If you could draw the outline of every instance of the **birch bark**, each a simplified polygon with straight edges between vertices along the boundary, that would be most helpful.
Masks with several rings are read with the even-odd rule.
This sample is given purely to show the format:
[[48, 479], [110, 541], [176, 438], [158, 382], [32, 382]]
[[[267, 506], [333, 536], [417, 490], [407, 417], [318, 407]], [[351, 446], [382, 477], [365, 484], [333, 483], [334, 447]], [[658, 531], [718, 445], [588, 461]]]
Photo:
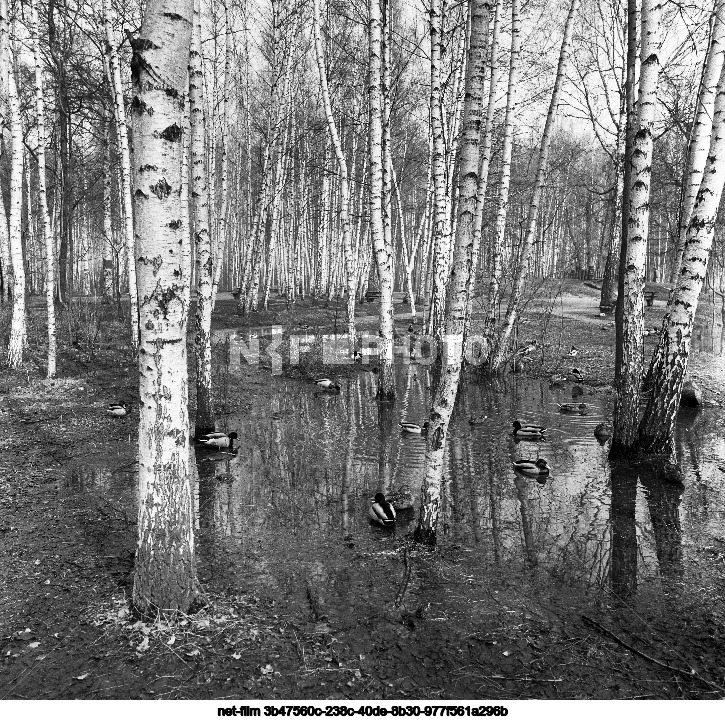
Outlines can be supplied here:
[[196, 302], [194, 347], [196, 378], [196, 404], [195, 437], [215, 431], [215, 421], [212, 396], [211, 324], [214, 267], [210, 221], [210, 193], [207, 170], [205, 132], [206, 128], [204, 108], [204, 75], [202, 67], [200, 1], [194, 0], [194, 23], [188, 67], [189, 87], [189, 104], [191, 135], [191, 182], [192, 216], [194, 220], [194, 236], [196, 279]]
[[113, 34], [114, 13], [111, 0], [103, 0], [103, 6], [107, 45], [106, 49], [112, 80], [117, 137], [121, 159], [122, 193], [125, 239], [128, 263], [128, 279], [131, 313], [131, 344], [134, 351], [138, 348], [139, 328], [138, 296], [135, 265], [133, 260], [135, 256], [133, 216], [133, 206], [131, 192], [131, 166], [127, 132], [127, 125], [119, 60]]
[[355, 304], [357, 283], [355, 262], [353, 256], [350, 215], [350, 190], [348, 166], [333, 115], [327, 79], [321, 35], [320, 0], [313, 0], [313, 26], [315, 57], [320, 81], [324, 110], [333, 148], [336, 156], [340, 179], [341, 192], [340, 215], [348, 296], [347, 301], [347, 330], [349, 342], [352, 348], [355, 342]]
[[495, 318], [500, 300], [501, 284], [503, 272], [503, 249], [504, 245], [511, 173], [511, 162], [513, 143], [514, 125], [517, 101], [517, 81], [520, 56], [520, 31], [519, 0], [512, 0], [511, 9], [511, 44], [507, 99], [502, 147], [501, 174], [499, 186], [499, 201], [491, 254], [491, 277], [488, 301], [489, 315]]
[[47, 200], [46, 173], [46, 143], [44, 99], [37, 10], [35, 0], [31, 0], [30, 6], [31, 16], [31, 30], [33, 49], [35, 77], [36, 107], [38, 142], [37, 152], [38, 174], [38, 201], [46, 259], [45, 286], [47, 315], [48, 357], [47, 378], [55, 378], [57, 347], [54, 297], [55, 291], [55, 244], [51, 230], [50, 217]]
[[652, 390], [639, 429], [641, 447], [648, 452], [672, 452], [675, 423], [688, 361], [695, 315], [707, 270], [708, 261], [713, 242], [718, 210], [725, 180], [725, 74], [722, 67], [714, 104], [711, 139], [707, 153], [707, 159], [688, 226], [684, 251], [677, 284], [670, 298], [656, 354], [660, 358], [652, 373]]
[[141, 317], [139, 359], [140, 386], [139, 455], [139, 494], [138, 541], [134, 574], [133, 605], [142, 616], [170, 615], [189, 611], [201, 593], [196, 574], [193, 515], [189, 462], [189, 429], [187, 405], [186, 334], [188, 312], [187, 287], [190, 282], [183, 257], [184, 235], [189, 233], [181, 218], [182, 104], [186, 83], [186, 60], [189, 56], [193, 19], [193, 0], [148, 0], [139, 36], [133, 43], [133, 126], [135, 150], [134, 196], [138, 237], [137, 263]]
[[712, 28], [709, 47], [703, 68], [697, 103], [696, 113], [688, 146], [688, 161], [683, 182], [683, 195], [678, 228], [678, 249], [674, 268], [677, 273], [682, 267], [683, 255], [687, 241], [690, 217], [694, 207], [707, 159], [713, 123], [713, 115], [716, 90], [725, 58], [725, 0], [717, 0], [712, 15]]
[[382, 95], [381, 14], [380, 0], [369, 0], [369, 58], [370, 68], [369, 91], [370, 117], [370, 222], [372, 240], [381, 292], [379, 327], [380, 345], [379, 349], [380, 369], [378, 393], [379, 397], [395, 398], [395, 388], [393, 346], [392, 267], [392, 249], [385, 241], [383, 222], [383, 99]]
[[637, 127], [632, 155], [629, 159], [631, 175], [628, 215], [626, 262], [623, 281], [622, 354], [621, 368], [616, 383], [616, 394], [614, 410], [614, 423], [611, 454], [624, 456], [636, 449], [638, 437], [637, 433], [639, 398], [642, 380], [644, 313], [644, 289], [649, 217], [649, 207], [653, 141], [652, 129], [655, 118], [658, 78], [660, 65], [659, 58], [661, 0], [643, 0], [641, 12], [641, 65], [638, 98]]
[[444, 465], [445, 440], [458, 389], [464, 352], [463, 343], [465, 322], [472, 267], [479, 172], [479, 147], [485, 73], [485, 59], [491, 0], [470, 0], [470, 38], [467, 55], [465, 82], [465, 96], [458, 163], [459, 171], [459, 188], [458, 217], [451, 275], [446, 298], [445, 345], [443, 352], [441, 373], [435, 390], [426, 442], [426, 472], [422, 490], [422, 501], [415, 539], [434, 546], [437, 538], [436, 526], [439, 512]]
[[[22, 228], [22, 193], [23, 171], [23, 132], [19, 101], [11, 52], [9, 45], [4, 48], [5, 54], [1, 59], [3, 81], [7, 97], [7, 124], [10, 130], [10, 167], [9, 188], [10, 192], [9, 223], [9, 246], [13, 277], [12, 292], [13, 305], [10, 334], [6, 360], [9, 368], [17, 368], [21, 365], [23, 353], [27, 343], [26, 311], [25, 304], [26, 278], [23, 255]], [[7, 4], [4, 0], [0, 5], [0, 21], [7, 30]]]

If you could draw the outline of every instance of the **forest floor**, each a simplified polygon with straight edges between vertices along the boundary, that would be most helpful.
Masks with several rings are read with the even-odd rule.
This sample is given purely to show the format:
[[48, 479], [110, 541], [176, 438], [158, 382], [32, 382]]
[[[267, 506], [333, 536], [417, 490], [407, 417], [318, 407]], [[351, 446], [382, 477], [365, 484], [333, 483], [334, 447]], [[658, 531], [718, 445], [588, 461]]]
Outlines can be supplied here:
[[[559, 586], [556, 594], [541, 593], [532, 579], [516, 578], [514, 571], [487, 579], [490, 605], [481, 611], [490, 632], [484, 635], [444, 619], [405, 615], [387, 608], [349, 628], [336, 630], [291, 617], [269, 597], [216, 586], [210, 568], [198, 569], [211, 601], [205, 609], [173, 625], [148, 625], [129, 617], [127, 603], [135, 543], [135, 509], [103, 495], [63, 493], [69, 469], [77, 457], [118, 458], [118, 470], [134, 465], [136, 434], [132, 416], [121, 422], [104, 414], [108, 401], [137, 402], [137, 374], [120, 321], [110, 309], [97, 306], [62, 321], [58, 380], [43, 380], [44, 331], [42, 305], [32, 306], [29, 358], [24, 368], [0, 377], [0, 699], [183, 698], [313, 699], [722, 698], [725, 693], [725, 624], [721, 609], [725, 577], [724, 548], [714, 553], [708, 588], [677, 589], [684, 614], [668, 613], [669, 591], [663, 588], [655, 617], [632, 617], [629, 608], [584, 598], [578, 590]], [[607, 393], [613, 367], [614, 330], [609, 318], [598, 317], [596, 289], [572, 282], [533, 307], [528, 327], [539, 342], [540, 354], [526, 372], [544, 376], [572, 365], [563, 356], [572, 344], [584, 350], [575, 363], [595, 391]], [[240, 319], [230, 296], [221, 293], [214, 321], [215, 329], [282, 325], [288, 333], [307, 326], [328, 331], [344, 323], [344, 309], [325, 304], [287, 309], [277, 300], [271, 310]], [[712, 401], [719, 397], [723, 358], [695, 352], [691, 361], [692, 374]], [[229, 393], [237, 406], [259, 402], [260, 382], [268, 368], [243, 365]], [[375, 328], [375, 304], [360, 308], [361, 328]], [[429, 551], [411, 550], [422, 563], [445, 565], [447, 559]], [[665, 290], [647, 316], [649, 328], [662, 320]], [[400, 335], [405, 335], [409, 320], [398, 305]], [[286, 368], [290, 374], [310, 374], [320, 367]], [[610, 632], [625, 626], [627, 637]], [[0, 332], [8, 333], [5, 315]]]

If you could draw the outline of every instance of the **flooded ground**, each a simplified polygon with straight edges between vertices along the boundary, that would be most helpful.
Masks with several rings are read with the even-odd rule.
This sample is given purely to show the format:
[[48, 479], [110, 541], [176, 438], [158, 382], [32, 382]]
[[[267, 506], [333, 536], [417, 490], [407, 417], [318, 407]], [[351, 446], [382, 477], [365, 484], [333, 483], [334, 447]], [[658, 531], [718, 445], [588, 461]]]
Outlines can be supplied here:
[[[341, 393], [319, 392], [314, 384], [258, 371], [252, 402], [225, 415], [219, 427], [240, 435], [234, 453], [196, 453], [194, 478], [200, 575], [207, 588], [271, 604], [304, 672], [296, 690], [300, 696], [326, 696], [325, 688], [347, 688], [351, 697], [379, 696], [432, 698], [515, 697], [712, 697], [723, 684], [723, 598], [716, 571], [725, 561], [725, 428], [720, 407], [679, 417], [676, 448], [684, 474], [684, 485], [662, 482], [644, 468], [611, 466], [593, 428], [611, 416], [610, 394], [570, 383], [554, 387], [539, 380], [511, 377], [504, 381], [465, 384], [450, 426], [438, 550], [434, 554], [411, 545], [424, 469], [425, 437], [400, 433], [399, 421], [423, 422], [429, 407], [430, 380], [426, 366], [412, 364], [398, 367], [396, 404], [379, 404], [375, 398], [377, 375], [368, 371], [341, 380]], [[98, 494], [133, 509], [137, 482], [130, 448], [73, 460], [64, 485], [64, 494]], [[399, 508], [398, 522], [392, 530], [371, 524], [367, 511], [377, 491], [394, 496]], [[544, 439], [516, 442], [510, 431], [513, 419], [549, 427]], [[548, 477], [534, 478], [513, 471], [512, 460], [545, 458], [552, 470]], [[610, 655], [624, 643], [641, 650], [612, 666]], [[558, 403], [585, 403], [583, 412], [561, 413]], [[272, 661], [274, 668], [292, 670], [283, 653]], [[683, 692], [682, 672], [694, 688]], [[476, 426], [468, 418], [488, 416]], [[697, 609], [698, 595], [709, 607]]]

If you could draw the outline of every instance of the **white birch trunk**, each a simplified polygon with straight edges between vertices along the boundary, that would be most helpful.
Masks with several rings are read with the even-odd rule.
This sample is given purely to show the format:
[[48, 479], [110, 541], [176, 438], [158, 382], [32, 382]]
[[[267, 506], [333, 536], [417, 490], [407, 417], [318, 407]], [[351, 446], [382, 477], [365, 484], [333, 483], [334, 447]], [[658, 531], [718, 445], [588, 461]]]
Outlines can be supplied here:
[[495, 318], [500, 300], [501, 284], [503, 272], [503, 256], [511, 172], [511, 162], [517, 99], [518, 68], [520, 57], [520, 31], [519, 0], [512, 0], [511, 10], [512, 30], [506, 111], [504, 123], [504, 134], [502, 147], [501, 176], [499, 186], [499, 201], [491, 252], [491, 276], [488, 301], [489, 315]]
[[331, 140], [336, 157], [340, 178], [341, 193], [340, 208], [340, 216], [348, 297], [347, 302], [347, 329], [349, 342], [352, 349], [355, 342], [355, 304], [357, 283], [355, 262], [353, 256], [350, 216], [350, 192], [348, 166], [333, 115], [327, 79], [320, 27], [320, 0], [313, 0], [313, 27], [315, 56], [319, 76], [324, 109]]
[[131, 166], [127, 132], [127, 127], [119, 60], [113, 34], [113, 25], [114, 13], [111, 0], [103, 0], [104, 19], [107, 43], [106, 47], [113, 89], [114, 111], [121, 162], [122, 193], [125, 239], [128, 263], [128, 280], [131, 315], [131, 344], [134, 351], [138, 348], [139, 328], [138, 296], [135, 265], [133, 259], [135, 255], [133, 217], [133, 206], [131, 192]]
[[417, 540], [434, 546], [437, 536], [436, 529], [439, 511], [444, 467], [445, 444], [449, 422], [454, 406], [459, 384], [464, 352], [464, 330], [472, 267], [479, 172], [479, 145], [485, 76], [485, 58], [491, 0], [470, 0], [470, 39], [467, 55], [465, 82], [465, 95], [458, 163], [459, 169], [459, 186], [458, 221], [456, 225], [456, 238], [446, 304], [445, 347], [443, 351], [441, 374], [435, 389], [426, 442], [426, 471], [422, 489], [422, 501], [418, 526], [415, 535]]
[[443, 330], [445, 307], [445, 296], [447, 280], [450, 239], [448, 232], [448, 215], [446, 169], [446, 158], [443, 129], [442, 106], [441, 70], [442, 13], [441, 0], [431, 0], [429, 14], [429, 28], [431, 48], [431, 71], [430, 110], [432, 141], [432, 154], [431, 159], [434, 191], [433, 218], [433, 286], [426, 330], [427, 334], [435, 334], [438, 344]]
[[711, 138], [701, 182], [690, 218], [682, 261], [677, 277], [679, 281], [670, 297], [656, 353], [659, 359], [652, 372], [651, 384], [652, 390], [639, 430], [641, 446], [649, 452], [673, 452], [674, 428], [689, 356], [693, 327], [699, 299], [707, 271], [708, 261], [714, 238], [718, 210], [725, 180], [725, 73], [722, 67], [720, 78], [716, 91]]
[[135, 152], [134, 196], [138, 237], [137, 264], [141, 320], [139, 358], [140, 387], [139, 420], [139, 494], [138, 541], [134, 576], [133, 605], [145, 617], [189, 612], [201, 591], [196, 575], [193, 509], [189, 463], [189, 428], [187, 402], [186, 340], [189, 278], [185, 273], [183, 254], [185, 228], [180, 207], [183, 112], [182, 104], [186, 83], [186, 60], [189, 54], [193, 17], [193, 0], [149, 0], [138, 39], [134, 42], [133, 121]]
[[[22, 240], [22, 208], [23, 158], [24, 154], [22, 121], [19, 100], [13, 67], [13, 61], [9, 47], [6, 46], [4, 55], [0, 60], [3, 66], [2, 73], [7, 96], [7, 124], [10, 130], [10, 183], [9, 245], [13, 276], [12, 295], [13, 305], [10, 334], [6, 360], [9, 368], [17, 368], [21, 365], [23, 353], [27, 343], [26, 311], [25, 302], [26, 278], [24, 264]], [[4, 1], [0, 11], [3, 25], [7, 22], [7, 7]]]
[[385, 241], [383, 222], [383, 109], [382, 76], [382, 29], [380, 0], [369, 0], [369, 49], [370, 77], [369, 81], [370, 125], [370, 222], [372, 241], [381, 292], [379, 327], [380, 344], [379, 351], [380, 369], [378, 393], [379, 397], [395, 398], [395, 386], [393, 346], [392, 265], [392, 249]]
[[194, 0], [194, 24], [188, 69], [189, 83], [189, 104], [191, 135], [191, 194], [193, 206], [197, 303], [195, 318], [195, 339], [194, 344], [196, 376], [196, 404], [195, 437], [215, 431], [215, 421], [212, 397], [211, 326], [213, 282], [214, 278], [209, 206], [210, 202], [206, 157], [203, 75], [201, 52], [200, 1]]
[[712, 129], [716, 87], [718, 83], [725, 58], [725, 0], [716, 0], [712, 18], [712, 28], [709, 47], [703, 68], [697, 103], [697, 107], [688, 149], [688, 160], [683, 181], [682, 202], [678, 230], [678, 249], [674, 267], [676, 271], [682, 267], [682, 261], [691, 216], [707, 159]]
[[55, 243], [51, 231], [50, 218], [47, 201], [46, 174], [46, 160], [45, 156], [46, 142], [44, 101], [37, 11], [35, 0], [31, 0], [31, 30], [35, 71], [36, 110], [37, 118], [38, 145], [36, 154], [38, 166], [38, 201], [46, 258], [45, 290], [46, 294], [48, 349], [48, 357], [47, 378], [55, 378], [57, 348], [54, 298], [55, 288]]
[[655, 118], [658, 78], [660, 65], [659, 58], [661, 0], [643, 0], [641, 14], [641, 64], [638, 99], [637, 128], [632, 156], [628, 160], [631, 170], [629, 207], [623, 210], [628, 214], [628, 228], [625, 272], [623, 277], [622, 364], [616, 390], [612, 452], [622, 454], [630, 453], [636, 446], [640, 387], [642, 383], [645, 273], [649, 216], [650, 185], [653, 150], [652, 128]]

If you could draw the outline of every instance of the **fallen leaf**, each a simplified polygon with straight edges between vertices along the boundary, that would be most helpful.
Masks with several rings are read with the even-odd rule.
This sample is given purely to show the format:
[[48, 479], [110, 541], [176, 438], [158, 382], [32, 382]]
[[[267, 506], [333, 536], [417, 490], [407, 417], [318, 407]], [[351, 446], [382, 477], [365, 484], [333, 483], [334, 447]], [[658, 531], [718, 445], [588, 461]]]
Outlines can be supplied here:
[[175, 635], [173, 635], [167, 640], [166, 644], [170, 646], [174, 644], [176, 639], [175, 640]]
[[267, 664], [267, 665], [261, 668], [261, 673], [265, 675], [269, 674], [273, 672], [273, 668], [271, 664]]
[[149, 643], [149, 637], [145, 636], [141, 643], [136, 647], [136, 651], [141, 652], [145, 651], [148, 649]]
[[36, 641], [31, 643], [30, 644], [29, 642], [28, 647], [32, 649], [37, 648], [40, 644], [41, 643]]
[[72, 678], [79, 680], [83, 680], [89, 676], [91, 672], [87, 672], [79, 676]]

